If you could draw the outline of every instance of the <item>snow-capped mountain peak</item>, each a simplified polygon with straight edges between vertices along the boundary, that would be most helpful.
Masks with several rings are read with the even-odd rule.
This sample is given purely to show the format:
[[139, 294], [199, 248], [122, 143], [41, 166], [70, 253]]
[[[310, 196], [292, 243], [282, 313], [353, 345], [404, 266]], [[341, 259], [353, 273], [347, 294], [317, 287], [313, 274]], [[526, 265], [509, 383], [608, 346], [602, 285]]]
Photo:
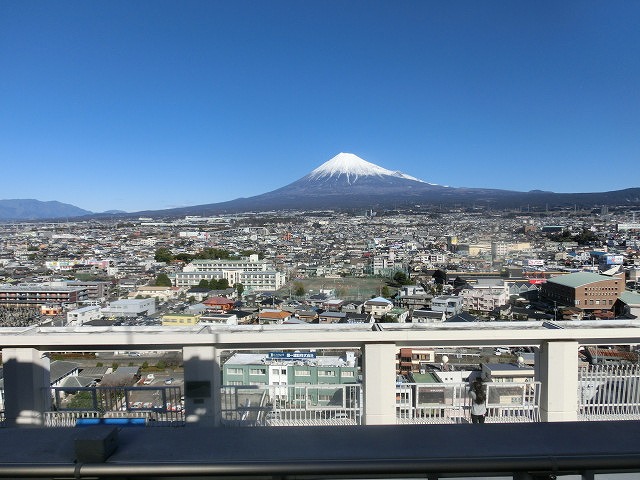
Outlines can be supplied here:
[[348, 183], [353, 183], [360, 177], [364, 177], [379, 176], [377, 177], [390, 176], [425, 183], [421, 180], [398, 171], [392, 171], [379, 166], [365, 160], [352, 153], [340, 153], [312, 171], [307, 177], [312, 180], [336, 177], [345, 176]]

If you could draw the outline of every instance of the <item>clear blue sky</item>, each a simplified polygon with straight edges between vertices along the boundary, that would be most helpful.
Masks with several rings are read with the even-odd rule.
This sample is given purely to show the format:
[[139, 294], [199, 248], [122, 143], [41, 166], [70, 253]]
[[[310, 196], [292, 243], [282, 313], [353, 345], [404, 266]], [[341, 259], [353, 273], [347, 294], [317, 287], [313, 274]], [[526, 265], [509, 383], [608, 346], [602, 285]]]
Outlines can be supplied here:
[[217, 202], [264, 193], [296, 180], [339, 152], [352, 152], [371, 162], [442, 185], [565, 192], [602, 191], [640, 186], [640, 1], [626, 1], [391, 1], [358, 0], [94, 1], [1, 0], [0, 11], [0, 198], [31, 198], [63, 201], [92, 211], [157, 209]]

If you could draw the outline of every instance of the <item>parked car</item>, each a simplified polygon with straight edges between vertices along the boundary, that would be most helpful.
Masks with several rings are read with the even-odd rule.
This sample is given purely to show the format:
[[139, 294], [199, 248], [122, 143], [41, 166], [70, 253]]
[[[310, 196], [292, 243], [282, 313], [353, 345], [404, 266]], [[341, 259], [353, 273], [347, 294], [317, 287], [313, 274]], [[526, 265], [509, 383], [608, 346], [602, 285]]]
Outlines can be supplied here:
[[174, 382], [174, 378], [172, 377], [165, 379], [164, 382], [166, 385], [170, 385]]
[[148, 374], [143, 382], [144, 385], [148, 385], [152, 383], [155, 379], [155, 375], [153, 374]]

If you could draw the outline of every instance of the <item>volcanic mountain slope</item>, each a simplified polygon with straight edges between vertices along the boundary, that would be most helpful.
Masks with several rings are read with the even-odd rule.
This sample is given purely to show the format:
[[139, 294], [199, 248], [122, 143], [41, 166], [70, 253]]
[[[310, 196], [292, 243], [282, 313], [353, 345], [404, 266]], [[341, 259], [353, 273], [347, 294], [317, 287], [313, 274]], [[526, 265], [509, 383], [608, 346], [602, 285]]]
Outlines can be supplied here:
[[415, 205], [462, 206], [486, 206], [497, 208], [539, 207], [613, 205], [640, 205], [640, 188], [600, 193], [571, 193], [561, 194], [540, 191], [522, 192], [494, 189], [448, 187], [426, 182], [401, 172], [389, 170], [369, 162], [351, 153], [340, 153], [298, 180], [278, 189], [260, 195], [213, 204], [158, 211], [135, 212], [146, 215], [204, 215], [253, 211], [288, 210], [351, 209], [371, 208], [375, 209], [396, 208]]

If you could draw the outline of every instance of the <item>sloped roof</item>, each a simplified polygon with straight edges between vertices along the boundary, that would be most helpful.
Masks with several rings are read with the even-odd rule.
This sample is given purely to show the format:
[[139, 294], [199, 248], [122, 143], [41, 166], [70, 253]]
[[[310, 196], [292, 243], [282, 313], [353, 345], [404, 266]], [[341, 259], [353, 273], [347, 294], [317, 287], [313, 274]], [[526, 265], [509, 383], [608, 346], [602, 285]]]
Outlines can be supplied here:
[[634, 292], [630, 292], [626, 291], [619, 295], [619, 300], [628, 305], [633, 306], [640, 307], [640, 294]]
[[383, 297], [376, 297], [372, 299], [366, 301], [365, 304], [389, 304], [393, 303], [389, 300]]

